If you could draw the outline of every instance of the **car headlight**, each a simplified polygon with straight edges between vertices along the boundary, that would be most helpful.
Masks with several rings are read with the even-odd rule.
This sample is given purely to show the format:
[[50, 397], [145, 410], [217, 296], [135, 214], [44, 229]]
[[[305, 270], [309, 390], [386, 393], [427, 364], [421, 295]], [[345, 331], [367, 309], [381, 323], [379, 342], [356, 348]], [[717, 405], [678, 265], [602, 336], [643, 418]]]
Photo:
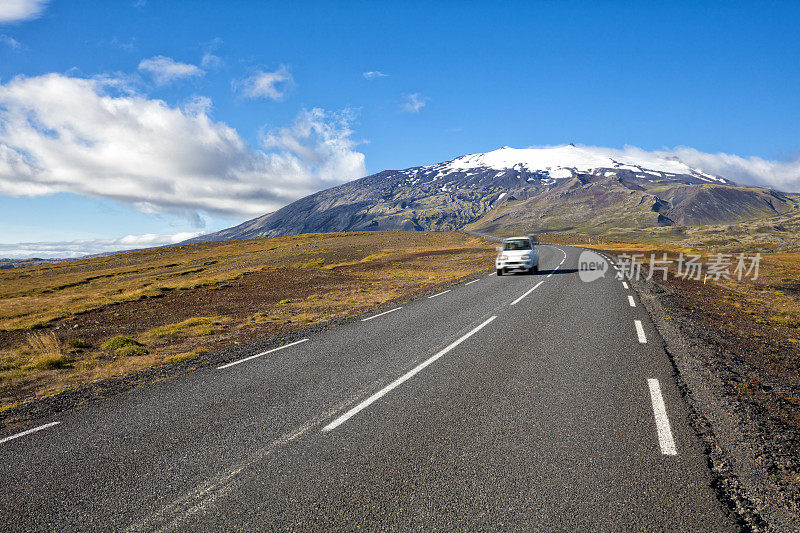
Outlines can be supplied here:
[[499, 255], [497, 259], [498, 260], [505, 260], [508, 258], [504, 255]]
[[526, 254], [521, 256], [521, 259], [524, 260], [530, 259], [530, 255], [528, 254]]

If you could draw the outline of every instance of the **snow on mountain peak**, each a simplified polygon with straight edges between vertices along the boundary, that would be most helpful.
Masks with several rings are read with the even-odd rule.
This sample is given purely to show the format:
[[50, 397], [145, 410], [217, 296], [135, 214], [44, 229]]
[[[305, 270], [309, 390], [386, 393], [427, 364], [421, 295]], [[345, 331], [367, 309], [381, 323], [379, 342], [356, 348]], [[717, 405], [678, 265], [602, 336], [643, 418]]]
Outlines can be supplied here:
[[563, 145], [538, 148], [515, 149], [506, 146], [490, 152], [466, 155], [455, 159], [438, 167], [440, 171], [460, 171], [468, 169], [483, 168], [502, 170], [520, 167], [531, 173], [547, 170], [552, 178], [566, 178], [572, 176], [572, 171], [581, 172], [589, 172], [599, 168], [619, 169], [642, 173], [650, 171], [693, 175], [704, 181], [726, 182], [726, 180], [703, 172], [693, 168], [681, 161], [671, 153], [633, 149], [620, 150], [608, 148], [567, 144]]

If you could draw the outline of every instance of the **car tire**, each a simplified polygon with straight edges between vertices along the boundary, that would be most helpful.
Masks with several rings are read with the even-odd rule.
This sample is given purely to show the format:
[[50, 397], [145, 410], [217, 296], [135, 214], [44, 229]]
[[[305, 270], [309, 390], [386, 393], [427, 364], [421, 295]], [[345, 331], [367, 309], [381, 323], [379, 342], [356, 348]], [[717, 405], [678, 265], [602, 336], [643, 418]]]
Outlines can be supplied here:
[[539, 270], [539, 266], [537, 262], [536, 264], [533, 265], [532, 270], [531, 268], [532, 273], [538, 274]]
[[502, 276], [504, 272], [502, 268], [499, 268], [496, 270], [497, 276]]

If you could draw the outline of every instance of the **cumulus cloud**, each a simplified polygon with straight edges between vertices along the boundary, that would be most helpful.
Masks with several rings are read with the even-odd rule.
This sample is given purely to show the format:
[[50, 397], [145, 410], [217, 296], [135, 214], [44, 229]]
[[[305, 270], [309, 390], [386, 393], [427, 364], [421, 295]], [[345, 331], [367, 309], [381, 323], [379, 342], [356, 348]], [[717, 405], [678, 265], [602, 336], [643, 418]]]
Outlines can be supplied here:
[[263, 134], [263, 150], [250, 147], [233, 128], [209, 118], [210, 99], [196, 96], [181, 108], [135, 94], [121, 93], [103, 79], [86, 79], [53, 74], [34, 77], [17, 77], [0, 87], [0, 194], [33, 196], [65, 192], [117, 200], [147, 213], [170, 213], [197, 220], [200, 212], [235, 218], [261, 215], [316, 191], [365, 175], [364, 159], [351, 135], [349, 114], [335, 114], [316, 109], [302, 113], [292, 125]]
[[427, 104], [428, 98], [424, 97], [419, 93], [413, 93], [405, 96], [405, 100], [402, 105], [402, 110], [406, 112], [413, 113], [419, 113], [422, 108]]
[[389, 75], [384, 73], [380, 71], [371, 71], [367, 72], [363, 72], [363, 77], [368, 80], [372, 80], [383, 77], [388, 77]]
[[325, 184], [334, 184], [342, 182], [342, 176], [353, 176], [353, 171], [357, 169], [359, 177], [365, 174], [363, 154], [354, 150], [355, 143], [352, 138], [353, 131], [349, 128], [353, 120], [353, 112], [349, 110], [336, 114], [328, 113], [321, 109], [315, 108], [300, 115], [291, 126], [276, 129], [262, 136], [261, 143], [264, 148], [278, 152], [283, 157], [289, 153], [297, 162], [302, 162], [313, 175], [315, 180]]
[[5, 23], [33, 19], [38, 17], [44, 9], [49, 0], [3, 0], [0, 4], [0, 24]]
[[45, 259], [56, 258], [72, 258], [103, 253], [132, 250], [153, 247], [176, 244], [199, 235], [203, 232], [183, 232], [169, 235], [150, 234], [136, 235], [129, 235], [120, 238], [104, 239], [91, 239], [55, 242], [39, 242], [4, 244], [0, 243], [0, 258], [10, 258], [15, 259], [36, 257]]
[[281, 100], [293, 83], [293, 79], [286, 66], [282, 66], [277, 70], [273, 72], [258, 71], [252, 76], [243, 80], [234, 82], [234, 88], [240, 92], [243, 96], [253, 99], [260, 98], [267, 98], [275, 100]]
[[22, 46], [20, 42], [13, 38], [7, 35], [0, 34], [0, 43], [4, 44], [8, 46], [13, 49], [20, 49]]
[[205, 72], [197, 66], [189, 64], [178, 62], [171, 58], [163, 56], [156, 56], [152, 58], [143, 60], [138, 64], [138, 69], [150, 73], [157, 85], [164, 85], [173, 81], [187, 78], [204, 76]]

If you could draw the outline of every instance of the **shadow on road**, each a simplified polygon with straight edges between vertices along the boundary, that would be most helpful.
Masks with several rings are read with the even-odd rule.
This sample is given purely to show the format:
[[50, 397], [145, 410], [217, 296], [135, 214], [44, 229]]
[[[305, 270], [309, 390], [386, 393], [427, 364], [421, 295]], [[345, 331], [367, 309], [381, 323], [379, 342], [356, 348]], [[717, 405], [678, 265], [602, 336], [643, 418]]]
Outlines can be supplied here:
[[[562, 274], [569, 274], [578, 272], [578, 269], [559, 269], [554, 272], [555, 275]], [[553, 269], [540, 269], [538, 273], [532, 275], [547, 275], [551, 273]], [[523, 271], [513, 271], [503, 274], [508, 276], [513, 275], [529, 275]]]

